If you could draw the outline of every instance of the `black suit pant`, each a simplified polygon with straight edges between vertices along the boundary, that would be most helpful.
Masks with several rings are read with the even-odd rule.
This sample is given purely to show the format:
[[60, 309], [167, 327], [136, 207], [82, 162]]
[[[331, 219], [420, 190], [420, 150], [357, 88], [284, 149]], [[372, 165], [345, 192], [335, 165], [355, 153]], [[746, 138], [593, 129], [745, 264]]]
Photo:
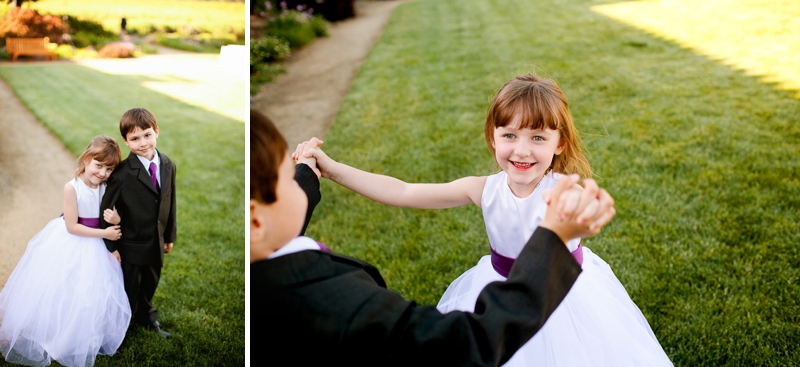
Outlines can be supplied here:
[[142, 325], [149, 325], [158, 320], [158, 312], [152, 302], [160, 277], [161, 270], [161, 266], [138, 265], [127, 263], [123, 261], [121, 265], [124, 279], [124, 286], [130, 305], [133, 320]]

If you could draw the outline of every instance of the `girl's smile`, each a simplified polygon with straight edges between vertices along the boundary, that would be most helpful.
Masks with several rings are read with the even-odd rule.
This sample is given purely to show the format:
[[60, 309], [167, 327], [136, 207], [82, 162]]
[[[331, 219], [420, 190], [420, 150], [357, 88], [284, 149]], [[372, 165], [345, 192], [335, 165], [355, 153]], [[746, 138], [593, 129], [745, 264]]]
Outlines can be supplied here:
[[98, 187], [98, 185], [105, 181], [110, 175], [113, 170], [113, 168], [102, 163], [94, 159], [85, 166], [85, 170], [82, 176], [82, 179], [86, 185], [93, 189]]
[[546, 129], [538, 129], [520, 128], [516, 117], [509, 125], [495, 128], [493, 146], [495, 150], [495, 158], [498, 164], [508, 175], [508, 184], [514, 194], [518, 197], [524, 198], [530, 195], [547, 170], [551, 165], [554, 155], [561, 154], [562, 148], [559, 144], [560, 136], [558, 130]]

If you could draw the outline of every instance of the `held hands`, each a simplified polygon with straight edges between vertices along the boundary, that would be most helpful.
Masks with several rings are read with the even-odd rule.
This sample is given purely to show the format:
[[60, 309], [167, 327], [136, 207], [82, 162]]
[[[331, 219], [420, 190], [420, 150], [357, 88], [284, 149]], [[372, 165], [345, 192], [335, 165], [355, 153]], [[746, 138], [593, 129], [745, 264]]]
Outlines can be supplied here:
[[304, 152], [305, 153], [322, 145], [324, 142], [315, 137], [314, 137], [309, 140], [298, 144], [296, 150], [292, 154], [292, 158], [296, 164], [304, 163], [308, 165], [314, 172], [318, 178], [321, 176], [321, 172], [317, 167], [317, 160], [313, 156], [304, 156]]
[[299, 163], [305, 163], [309, 165], [319, 177], [331, 178], [330, 169], [335, 162], [331, 159], [319, 148], [324, 142], [315, 137], [314, 137], [309, 140], [302, 143], [298, 144], [297, 148], [293, 154], [292, 152], [292, 159]]
[[115, 207], [114, 206], [113, 210], [109, 209], [105, 209], [103, 213], [104, 220], [108, 223], [113, 225], [117, 225], [121, 223], [121, 219]]
[[608, 223], [615, 215], [614, 201], [607, 191], [598, 187], [597, 183], [592, 179], [587, 178], [583, 182], [583, 190], [576, 186], [579, 177], [573, 174], [562, 178], [553, 190], [542, 194], [548, 205], [545, 217], [539, 225], [555, 232], [565, 243], [572, 239], [580, 237], [589, 237], [600, 233], [600, 229]]
[[103, 238], [115, 241], [121, 238], [121, 230], [119, 225], [113, 225], [103, 230]]

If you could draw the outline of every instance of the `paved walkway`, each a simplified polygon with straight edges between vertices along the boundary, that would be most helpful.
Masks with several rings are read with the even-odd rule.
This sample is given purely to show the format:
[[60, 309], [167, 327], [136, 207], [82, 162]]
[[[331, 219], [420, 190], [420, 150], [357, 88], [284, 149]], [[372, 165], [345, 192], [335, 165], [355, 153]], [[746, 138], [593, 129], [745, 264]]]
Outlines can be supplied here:
[[265, 84], [257, 95], [251, 99], [251, 108], [258, 110], [272, 119], [283, 134], [291, 147], [313, 136], [324, 138], [335, 117], [340, 105], [347, 94], [358, 71], [372, 46], [379, 37], [390, 16], [393, 9], [404, 1], [383, 1], [363, 2], [356, 2], [357, 17], [334, 23], [329, 28], [329, 36], [317, 39], [304, 48], [294, 52], [285, 63], [287, 73], [279, 76], [274, 82]]

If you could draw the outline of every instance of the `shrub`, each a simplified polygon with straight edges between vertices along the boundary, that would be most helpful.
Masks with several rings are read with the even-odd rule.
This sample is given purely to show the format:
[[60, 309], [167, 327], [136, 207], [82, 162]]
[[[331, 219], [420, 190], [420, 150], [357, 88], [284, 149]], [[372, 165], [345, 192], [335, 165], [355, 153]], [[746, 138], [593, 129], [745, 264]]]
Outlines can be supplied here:
[[323, 37], [328, 36], [328, 22], [323, 18], [319, 16], [316, 16], [310, 20], [310, 26], [314, 32], [317, 37]]
[[135, 47], [132, 43], [128, 42], [114, 42], [106, 45], [98, 52], [98, 56], [102, 58], [129, 58], [133, 56], [133, 52]]
[[49, 37], [52, 43], [60, 40], [63, 33], [63, 23], [62, 18], [48, 14], [42, 16], [35, 10], [27, 8], [17, 7], [10, 10], [0, 22], [0, 43], [5, 44], [5, 37], [29, 37], [34, 38], [45, 37]]
[[75, 53], [75, 49], [72, 45], [62, 44], [57, 47], [56, 52], [57, 57], [61, 59], [71, 59], [74, 57]]
[[290, 55], [290, 50], [289, 43], [282, 39], [269, 35], [265, 35], [256, 40], [251, 40], [250, 55], [250, 65], [256, 65], [268, 61], [274, 61], [284, 59]]
[[59, 58], [68, 59], [83, 59], [98, 58], [98, 52], [92, 48], [78, 49], [70, 45], [63, 44], [57, 47], [56, 54]]
[[90, 46], [96, 49], [100, 49], [106, 44], [115, 40], [116, 37], [107, 37], [100, 35], [83, 31], [79, 31], [71, 36], [71, 40], [75, 47], [82, 48], [88, 47]]
[[267, 25], [267, 33], [276, 37], [284, 39], [289, 42], [290, 48], [298, 48], [306, 45], [316, 38], [316, 34], [310, 23], [310, 19], [305, 15], [297, 11], [292, 10], [281, 13]]
[[66, 16], [66, 27], [73, 45], [79, 48], [84, 48], [90, 46], [96, 49], [100, 49], [108, 43], [119, 39], [118, 35], [107, 30], [99, 23], [93, 20], [80, 19], [74, 16]]
[[70, 33], [75, 33], [81, 31], [97, 35], [101, 35], [107, 37], [112, 37], [116, 35], [111, 32], [106, 30], [100, 23], [92, 20], [80, 19], [78, 17], [67, 15], [66, 18], [66, 25], [68, 26]]

